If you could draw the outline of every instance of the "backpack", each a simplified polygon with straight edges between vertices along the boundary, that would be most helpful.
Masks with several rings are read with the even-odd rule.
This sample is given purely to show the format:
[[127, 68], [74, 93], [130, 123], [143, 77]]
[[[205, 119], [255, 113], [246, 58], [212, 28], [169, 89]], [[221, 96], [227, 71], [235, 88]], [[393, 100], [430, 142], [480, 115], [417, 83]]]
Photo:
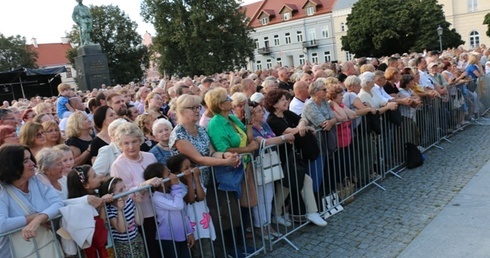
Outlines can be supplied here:
[[420, 166], [424, 164], [424, 159], [422, 154], [415, 144], [407, 142], [406, 144], [405, 142], [406, 158], [406, 166], [408, 169], [412, 169]]

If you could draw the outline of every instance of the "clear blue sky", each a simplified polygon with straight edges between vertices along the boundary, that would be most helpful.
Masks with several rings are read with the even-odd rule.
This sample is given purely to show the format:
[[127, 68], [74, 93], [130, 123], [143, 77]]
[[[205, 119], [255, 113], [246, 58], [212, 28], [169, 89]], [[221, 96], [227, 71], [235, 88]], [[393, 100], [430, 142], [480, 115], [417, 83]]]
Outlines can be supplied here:
[[[2, 0], [2, 13], [0, 16], [0, 32], [5, 36], [20, 35], [25, 37], [29, 45], [32, 37], [36, 38], [38, 43], [56, 43], [61, 42], [61, 37], [65, 37], [65, 32], [69, 31], [74, 23], [71, 18], [73, 7], [78, 3], [74, 0]], [[153, 25], [144, 23], [140, 15], [140, 0], [83, 0], [84, 5], [116, 5], [130, 17], [130, 19], [138, 23], [138, 33], [142, 35], [147, 31], [154, 35], [155, 33]], [[258, 0], [245, 0], [246, 3]]]

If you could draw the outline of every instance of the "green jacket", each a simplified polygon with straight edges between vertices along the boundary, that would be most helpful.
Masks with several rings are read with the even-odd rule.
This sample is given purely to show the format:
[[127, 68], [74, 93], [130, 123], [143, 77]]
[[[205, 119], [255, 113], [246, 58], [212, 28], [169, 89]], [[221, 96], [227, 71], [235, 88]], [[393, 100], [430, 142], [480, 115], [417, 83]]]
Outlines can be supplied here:
[[[216, 114], [209, 122], [207, 131], [212, 144], [217, 152], [225, 152], [229, 148], [235, 148], [239, 147], [240, 142], [240, 138], [238, 134], [235, 130], [232, 124], [226, 118], [219, 114]], [[229, 117], [235, 124], [236, 126], [240, 128], [246, 133], [247, 131], [245, 125], [235, 116], [230, 114]]]

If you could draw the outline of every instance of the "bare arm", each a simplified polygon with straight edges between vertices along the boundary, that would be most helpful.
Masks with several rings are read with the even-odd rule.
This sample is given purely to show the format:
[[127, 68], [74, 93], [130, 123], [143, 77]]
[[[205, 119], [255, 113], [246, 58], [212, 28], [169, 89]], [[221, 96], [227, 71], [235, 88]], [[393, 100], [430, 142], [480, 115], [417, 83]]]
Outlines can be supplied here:
[[236, 165], [236, 157], [229, 157], [225, 159], [214, 157], [210, 157], [202, 156], [188, 140], [181, 140], [176, 140], [175, 145], [176, 149], [181, 153], [189, 157], [193, 162], [201, 165], [212, 166], [232, 166]]

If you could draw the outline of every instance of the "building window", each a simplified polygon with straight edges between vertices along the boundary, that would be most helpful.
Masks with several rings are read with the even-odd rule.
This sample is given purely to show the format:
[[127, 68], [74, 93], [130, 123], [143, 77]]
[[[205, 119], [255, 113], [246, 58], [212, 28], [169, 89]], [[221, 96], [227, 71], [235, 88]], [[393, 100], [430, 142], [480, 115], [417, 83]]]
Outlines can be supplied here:
[[261, 18], [261, 23], [262, 25], [266, 25], [269, 21], [269, 18], [267, 17], [263, 17], [265, 18]]
[[264, 37], [264, 45], [267, 49], [269, 46], [269, 41], [268, 37]]
[[258, 70], [262, 70], [262, 65], [260, 60], [258, 61], [256, 61], [256, 69]]
[[325, 62], [330, 62], [331, 60], [331, 56], [330, 51], [325, 51], [324, 54]]
[[323, 38], [327, 38], [329, 37], [329, 33], [328, 26], [326, 26], [322, 28], [322, 36]]
[[285, 33], [285, 43], [287, 44], [291, 44], [291, 38], [290, 33]]
[[287, 12], [283, 14], [283, 20], [287, 21], [287, 20], [291, 19], [291, 12]]
[[302, 42], [303, 40], [302, 31], [297, 31], [297, 42]]
[[342, 21], [340, 25], [341, 27], [341, 32], [344, 32], [345, 30], [345, 25]]
[[69, 66], [66, 70], [66, 78], [72, 78], [72, 68], [69, 68]]
[[282, 67], [282, 59], [280, 58], [276, 58], [276, 62], [277, 66]]
[[271, 69], [272, 67], [272, 60], [271, 59], [267, 59], [266, 61], [266, 65], [267, 69]]
[[318, 62], [318, 54], [316, 53], [312, 53], [311, 58], [312, 56], [312, 63], [313, 63], [317, 64]]
[[352, 60], [352, 56], [350, 52], [348, 51], [346, 51], [346, 61], [348, 61]]
[[467, 0], [468, 8], [468, 12], [474, 12], [478, 11], [478, 0]]
[[475, 48], [479, 46], [480, 45], [480, 41], [479, 34], [477, 31], [472, 31], [470, 34], [470, 46], [471, 48]]
[[280, 35], [274, 35], [274, 45], [276, 46], [280, 45], [279, 36]]
[[257, 50], [259, 47], [259, 40], [258, 39], [254, 39], [255, 47]]
[[314, 14], [315, 12], [315, 7], [313, 6], [309, 6], [311, 7], [307, 7], [306, 10], [307, 15], [310, 16]]
[[312, 28], [308, 30], [308, 36], [310, 41], [312, 41], [316, 40], [316, 32], [315, 28]]
[[305, 63], [305, 58], [303, 54], [301, 55], [299, 55], [299, 61], [300, 65], [304, 65]]

